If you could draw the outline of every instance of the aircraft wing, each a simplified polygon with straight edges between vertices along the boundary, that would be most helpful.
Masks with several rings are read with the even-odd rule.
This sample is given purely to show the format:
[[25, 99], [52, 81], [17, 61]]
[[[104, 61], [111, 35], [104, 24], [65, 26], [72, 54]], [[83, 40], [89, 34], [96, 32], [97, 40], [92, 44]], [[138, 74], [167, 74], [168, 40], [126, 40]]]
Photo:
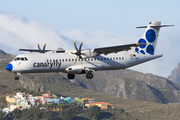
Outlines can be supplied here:
[[[37, 49], [19, 49], [19, 51], [23, 51], [36, 52], [41, 52]], [[45, 50], [45, 52], [51, 51], [53, 50]]]
[[[23, 51], [34, 52], [41, 52], [37, 49], [19, 49], [19, 51]], [[64, 50], [56, 50], [55, 49], [56, 53], [61, 53], [66, 51]], [[44, 51], [45, 53], [51, 51], [55, 51], [53, 50], [46, 50]]]
[[136, 43], [134, 44], [130, 44], [117, 46], [107, 47], [100, 48], [96, 48], [95, 47], [94, 52], [100, 54], [105, 54], [106, 55], [110, 53], [115, 53], [126, 50], [130, 50], [132, 46], [133, 47], [137, 47], [141, 45], [145, 45], [145, 43]]

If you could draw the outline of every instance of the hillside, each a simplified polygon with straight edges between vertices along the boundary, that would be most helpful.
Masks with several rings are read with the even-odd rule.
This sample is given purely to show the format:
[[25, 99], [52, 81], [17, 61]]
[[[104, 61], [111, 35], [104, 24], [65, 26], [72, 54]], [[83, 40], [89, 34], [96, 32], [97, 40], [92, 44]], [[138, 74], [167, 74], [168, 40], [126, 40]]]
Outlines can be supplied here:
[[168, 77], [168, 79], [169, 79], [174, 82], [180, 84], [180, 63], [177, 64], [177, 65]]
[[[157, 76], [144, 74], [134, 71], [128, 70], [124, 70], [100, 72], [96, 72], [94, 75], [94, 79], [90, 80], [87, 80], [84, 75], [77, 75], [75, 80], [71, 81], [66, 78], [66, 74], [58, 73], [52, 73], [44, 74], [46, 73], [38, 74], [30, 74], [22, 75], [19, 81], [14, 81], [14, 74], [11, 73], [5, 70], [5, 68], [0, 68], [0, 85], [7, 86], [9, 91], [13, 87], [21, 87], [32, 90], [39, 91], [51, 92], [59, 95], [75, 97], [89, 97], [95, 98], [96, 102], [100, 101], [109, 102], [115, 105], [116, 108], [122, 108], [131, 115], [136, 117], [141, 120], [147, 119], [151, 120], [158, 119], [163, 119], [161, 120], [175, 118], [180, 118], [180, 104], [176, 103], [172, 104], [159, 104], [161, 103], [178, 102], [179, 98], [179, 85], [172, 82], [165, 78]], [[9, 62], [5, 60], [6, 64], [1, 62], [0, 60], [0, 64], [5, 65]], [[152, 102], [145, 102], [150, 101]]]
[[152, 102], [167, 103], [173, 103], [180, 102], [180, 85], [177, 84], [165, 78], [158, 76], [147, 74], [145, 74], [130, 70], [126, 69], [126, 70], [106, 71], [99, 72], [95, 73], [94, 78], [90, 80], [85, 79], [85, 76], [81, 75], [77, 75], [75, 80], [75, 84], [76, 84], [83, 87], [87, 89], [94, 90], [94, 91], [123, 98], [136, 100], [140, 100]]

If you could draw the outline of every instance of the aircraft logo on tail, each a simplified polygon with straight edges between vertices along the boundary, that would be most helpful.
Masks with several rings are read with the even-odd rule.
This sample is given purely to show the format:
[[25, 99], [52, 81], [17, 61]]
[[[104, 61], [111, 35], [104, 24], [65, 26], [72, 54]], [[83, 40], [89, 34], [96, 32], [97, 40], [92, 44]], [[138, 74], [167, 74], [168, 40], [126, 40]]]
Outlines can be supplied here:
[[154, 54], [156, 47], [157, 42], [160, 28], [163, 27], [168, 27], [173, 25], [161, 25], [161, 22], [157, 21], [153, 21], [155, 22], [150, 22], [148, 26], [136, 27], [139, 28], [147, 28], [143, 36], [139, 39], [138, 43], [143, 43], [146, 45], [141, 45], [135, 48], [135, 51], [138, 53], [146, 54], [147, 53], [151, 55], [155, 55]]

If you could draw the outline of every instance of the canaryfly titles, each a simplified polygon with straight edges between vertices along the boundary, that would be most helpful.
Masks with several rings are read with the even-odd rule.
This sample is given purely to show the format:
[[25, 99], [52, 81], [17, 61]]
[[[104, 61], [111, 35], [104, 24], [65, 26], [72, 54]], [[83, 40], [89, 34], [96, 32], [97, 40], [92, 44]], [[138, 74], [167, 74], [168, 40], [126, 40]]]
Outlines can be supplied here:
[[50, 62], [52, 61], [48, 62], [41, 62], [33, 63], [33, 67], [49, 67], [51, 69], [53, 67], [55, 67], [60, 68], [61, 64], [61, 62], [56, 61]]

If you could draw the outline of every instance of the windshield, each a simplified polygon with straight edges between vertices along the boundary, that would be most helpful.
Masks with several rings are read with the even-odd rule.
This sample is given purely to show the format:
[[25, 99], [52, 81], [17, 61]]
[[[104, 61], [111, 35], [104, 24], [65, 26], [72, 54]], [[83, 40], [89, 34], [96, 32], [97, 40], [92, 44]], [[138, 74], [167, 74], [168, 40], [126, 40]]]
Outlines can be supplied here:
[[27, 61], [29, 60], [25, 57], [16, 57], [15, 56], [14, 61]]

